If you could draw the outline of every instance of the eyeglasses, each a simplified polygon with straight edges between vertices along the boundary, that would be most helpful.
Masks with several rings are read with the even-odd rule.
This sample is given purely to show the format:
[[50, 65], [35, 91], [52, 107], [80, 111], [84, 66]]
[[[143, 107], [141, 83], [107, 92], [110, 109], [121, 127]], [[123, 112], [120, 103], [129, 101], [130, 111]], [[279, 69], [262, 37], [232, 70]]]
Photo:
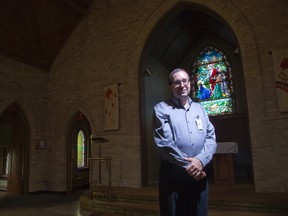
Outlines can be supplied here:
[[178, 80], [172, 81], [172, 84], [176, 85], [174, 86], [176, 87], [181, 85], [182, 82], [184, 84], [182, 85], [187, 85], [189, 83], [190, 79], [185, 78], [181, 80]]

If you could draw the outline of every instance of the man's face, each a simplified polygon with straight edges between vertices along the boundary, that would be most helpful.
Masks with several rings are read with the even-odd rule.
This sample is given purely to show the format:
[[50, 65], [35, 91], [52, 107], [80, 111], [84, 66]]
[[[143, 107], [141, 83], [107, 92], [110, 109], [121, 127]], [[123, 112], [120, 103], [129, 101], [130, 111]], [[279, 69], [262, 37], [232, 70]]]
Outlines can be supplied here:
[[179, 99], [184, 98], [188, 96], [189, 96], [191, 88], [190, 83], [190, 79], [188, 74], [184, 71], [180, 71], [175, 73], [172, 75], [172, 83], [170, 86], [171, 91], [174, 97], [178, 98]]

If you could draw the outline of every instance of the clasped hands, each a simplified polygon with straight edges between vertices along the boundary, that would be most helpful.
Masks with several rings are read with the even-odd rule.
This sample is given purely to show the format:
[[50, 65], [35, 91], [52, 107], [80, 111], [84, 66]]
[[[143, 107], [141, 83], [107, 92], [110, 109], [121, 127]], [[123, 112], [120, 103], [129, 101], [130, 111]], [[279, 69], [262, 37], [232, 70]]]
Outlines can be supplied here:
[[203, 171], [203, 165], [201, 161], [199, 159], [195, 158], [184, 158], [185, 160], [190, 162], [190, 165], [187, 166], [186, 171], [188, 174], [196, 180], [199, 180], [205, 177], [206, 177], [206, 173], [207, 172]]

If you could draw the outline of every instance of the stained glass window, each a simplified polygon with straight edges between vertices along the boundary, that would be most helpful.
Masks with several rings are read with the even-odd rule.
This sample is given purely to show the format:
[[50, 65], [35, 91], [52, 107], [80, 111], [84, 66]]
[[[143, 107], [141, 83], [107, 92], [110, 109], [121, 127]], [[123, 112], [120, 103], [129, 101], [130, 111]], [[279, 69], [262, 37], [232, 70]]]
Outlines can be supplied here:
[[81, 168], [85, 167], [85, 161], [86, 159], [85, 154], [86, 150], [85, 149], [86, 147], [85, 142], [85, 138], [84, 134], [82, 130], [80, 130], [78, 134], [77, 141], [77, 168]]
[[226, 114], [230, 114], [234, 112], [233, 88], [233, 84], [230, 64], [228, 62], [226, 56], [222, 52], [215, 48], [207, 47], [200, 54], [197, 58], [193, 65], [193, 69], [191, 82], [192, 98], [196, 101], [201, 103], [204, 107], [208, 114], [208, 115], [213, 116]]

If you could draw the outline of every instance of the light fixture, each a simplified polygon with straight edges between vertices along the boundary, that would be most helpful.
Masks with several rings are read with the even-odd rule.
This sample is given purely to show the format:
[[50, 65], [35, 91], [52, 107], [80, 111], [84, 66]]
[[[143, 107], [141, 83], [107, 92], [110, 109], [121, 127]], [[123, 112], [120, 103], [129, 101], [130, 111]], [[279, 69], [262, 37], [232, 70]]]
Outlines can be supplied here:
[[237, 47], [233, 52], [234, 55], [238, 56], [239, 54], [239, 48]]
[[148, 68], [145, 69], [145, 74], [148, 76], [150, 76], [154, 73]]

